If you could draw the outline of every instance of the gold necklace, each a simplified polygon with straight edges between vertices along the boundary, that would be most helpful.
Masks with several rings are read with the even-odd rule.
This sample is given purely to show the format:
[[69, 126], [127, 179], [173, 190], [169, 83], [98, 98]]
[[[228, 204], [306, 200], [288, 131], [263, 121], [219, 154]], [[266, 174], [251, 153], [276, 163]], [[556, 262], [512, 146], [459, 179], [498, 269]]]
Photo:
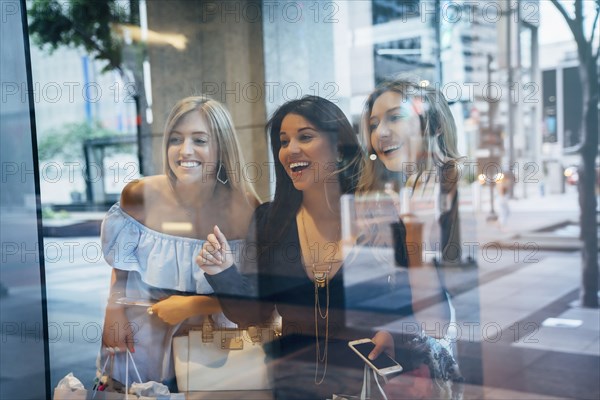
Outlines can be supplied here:
[[[311, 257], [310, 263], [314, 281], [320, 289], [326, 287], [332, 267], [334, 263], [340, 262], [340, 260], [333, 259], [329, 261], [325, 261], [321, 263], [316, 263], [313, 255], [310, 248], [310, 241], [308, 240], [308, 236], [306, 228], [304, 214], [305, 213], [304, 208], [301, 211], [301, 220], [305, 237], [307, 248]], [[318, 270], [317, 266], [321, 265], [326, 265], [326, 270]], [[338, 225], [338, 232], [340, 227]]]
[[[314, 381], [316, 385], [320, 385], [324, 380], [326, 375], [328, 362], [328, 330], [329, 326], [328, 322], [329, 316], [329, 285], [325, 282], [326, 292], [326, 308], [324, 316], [322, 313], [319, 297], [319, 286], [315, 280], [314, 291], [315, 289], [315, 307], [314, 311], [315, 325], [316, 351], [315, 374]], [[325, 321], [325, 338], [323, 355], [321, 355], [321, 351], [319, 337], [319, 326], [318, 328], [319, 317]], [[323, 362], [324, 368], [321, 377], [318, 379], [319, 364]]]
[[[315, 328], [316, 351], [315, 372], [314, 381], [316, 385], [322, 384], [325, 378], [327, 370], [328, 357], [329, 299], [330, 301], [329, 290], [329, 274], [331, 271], [334, 260], [330, 262], [326, 270], [321, 272], [317, 270], [315, 261], [310, 250], [310, 242], [308, 238], [304, 216], [304, 207], [301, 211], [301, 219], [307, 247], [312, 260], [312, 268], [314, 283], [315, 306], [314, 310]], [[325, 321], [325, 338], [323, 354], [321, 356], [321, 347], [319, 339], [319, 318]], [[325, 314], [322, 310], [319, 297], [319, 288], [326, 288], [326, 301]], [[320, 362], [324, 364], [323, 372], [319, 379], [319, 366]]]

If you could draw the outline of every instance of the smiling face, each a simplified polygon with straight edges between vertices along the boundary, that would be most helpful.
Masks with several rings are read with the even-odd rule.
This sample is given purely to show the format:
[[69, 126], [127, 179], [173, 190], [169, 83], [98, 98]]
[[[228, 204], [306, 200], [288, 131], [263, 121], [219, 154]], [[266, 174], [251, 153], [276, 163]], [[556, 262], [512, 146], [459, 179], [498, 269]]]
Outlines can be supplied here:
[[377, 156], [389, 171], [404, 171], [413, 170], [422, 147], [422, 138], [420, 120], [415, 108], [414, 100], [406, 100], [399, 93], [388, 91], [380, 95], [373, 104], [369, 121], [370, 143]]
[[316, 127], [303, 117], [299, 115], [290, 113], [283, 118], [280, 131], [280, 138], [281, 146], [279, 150], [279, 159], [288, 175], [292, 179], [295, 189], [302, 191], [321, 186], [336, 168], [336, 150], [326, 135], [318, 131]]
[[209, 179], [214, 180], [216, 175], [218, 156], [218, 146], [216, 139], [210, 131], [205, 117], [197, 111], [191, 111], [182, 117], [180, 121], [175, 125], [169, 134], [167, 153], [169, 167], [179, 182], [186, 183], [203, 182]]

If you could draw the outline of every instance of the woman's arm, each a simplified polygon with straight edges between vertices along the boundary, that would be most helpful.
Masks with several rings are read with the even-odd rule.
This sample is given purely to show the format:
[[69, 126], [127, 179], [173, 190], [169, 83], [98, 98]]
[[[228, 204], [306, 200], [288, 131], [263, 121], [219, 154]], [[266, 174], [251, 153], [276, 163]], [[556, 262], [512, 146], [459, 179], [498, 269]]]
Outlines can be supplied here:
[[211, 285], [215, 291], [226, 317], [240, 326], [245, 327], [257, 325], [264, 325], [270, 322], [274, 307], [273, 303], [269, 301], [257, 290], [258, 284], [255, 282], [259, 279], [255, 276], [242, 275], [235, 266], [217, 274], [210, 275], [206, 274], [207, 280]]
[[227, 239], [216, 226], [214, 233], [208, 236], [207, 240], [196, 260], [198, 264], [205, 272], [206, 279], [213, 289], [227, 318], [243, 327], [254, 325], [261, 325], [270, 322], [275, 304], [270, 302], [267, 295], [259, 290], [269, 278], [267, 266], [259, 261], [259, 244], [257, 238], [257, 233], [264, 223], [266, 211], [269, 206], [265, 204], [256, 209], [245, 242], [245, 247], [241, 253], [240, 266], [234, 265], [231, 251]]
[[[245, 327], [253, 325], [261, 325], [269, 321], [274, 306], [266, 301], [258, 290], [260, 278], [265, 280], [265, 276], [255, 272], [240, 273], [236, 265], [224, 255], [218, 256], [217, 251], [213, 251], [214, 255], [210, 256], [210, 251], [203, 250], [204, 255], [199, 255], [197, 262], [205, 272], [206, 279], [213, 288], [226, 317], [240, 326]], [[247, 264], [255, 259], [246, 253], [242, 263]], [[221, 244], [224, 254], [228, 253], [226, 239]], [[257, 270], [253, 268], [248, 269], [252, 272]], [[249, 267], [245, 264], [242, 269]], [[222, 261], [218, 261], [220, 256]]]
[[218, 300], [214, 297], [202, 295], [183, 296], [177, 295], [173, 295], [163, 300], [152, 306], [153, 313], [164, 322], [171, 325], [175, 325], [195, 315], [207, 315], [221, 312], [221, 307]]
[[115, 302], [119, 297], [125, 297], [125, 287], [127, 280], [128, 272], [113, 268], [111, 279], [111, 285], [109, 299], [106, 309], [103, 331], [103, 343], [105, 347], [113, 348], [117, 351], [123, 351], [128, 348], [131, 352], [135, 352], [134, 343], [134, 336], [135, 328], [128, 319], [125, 312], [125, 306]]
[[[115, 303], [119, 298], [126, 297], [126, 285], [128, 277], [128, 271], [124, 271], [113, 267], [111, 278], [108, 304], [106, 308], [103, 332], [103, 345], [109, 348], [115, 348], [119, 351], [123, 351], [127, 348], [134, 353], [134, 337], [135, 328], [128, 319], [125, 312], [126, 306]], [[144, 184], [143, 180], [135, 180], [126, 185], [121, 194], [120, 201], [120, 205], [123, 210], [137, 220], [143, 223], [144, 213]]]

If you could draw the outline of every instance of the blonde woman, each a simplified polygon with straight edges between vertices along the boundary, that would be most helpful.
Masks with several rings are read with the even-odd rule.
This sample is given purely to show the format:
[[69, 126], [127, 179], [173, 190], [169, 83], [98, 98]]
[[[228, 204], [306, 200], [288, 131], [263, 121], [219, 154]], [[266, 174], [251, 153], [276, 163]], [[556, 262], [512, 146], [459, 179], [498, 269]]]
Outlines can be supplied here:
[[195, 257], [202, 247], [204, 240], [216, 224], [233, 239], [234, 247], [245, 237], [251, 216], [259, 202], [253, 187], [240, 178], [239, 170], [244, 162], [230, 115], [222, 104], [204, 97], [189, 97], [181, 100], [174, 106], [166, 122], [163, 143], [164, 171], [162, 175], [149, 176], [128, 184], [123, 190], [120, 201], [109, 210], [102, 227], [102, 243], [105, 259], [113, 268], [109, 301], [107, 305], [102, 344], [115, 356], [112, 378], [125, 383], [125, 349], [132, 352], [143, 381], [157, 381], [168, 385], [172, 390], [176, 389], [171, 353], [172, 337], [190, 318], [212, 314], [216, 324], [232, 325], [222, 314], [217, 300], [207, 295], [212, 293], [212, 289], [194, 263]]

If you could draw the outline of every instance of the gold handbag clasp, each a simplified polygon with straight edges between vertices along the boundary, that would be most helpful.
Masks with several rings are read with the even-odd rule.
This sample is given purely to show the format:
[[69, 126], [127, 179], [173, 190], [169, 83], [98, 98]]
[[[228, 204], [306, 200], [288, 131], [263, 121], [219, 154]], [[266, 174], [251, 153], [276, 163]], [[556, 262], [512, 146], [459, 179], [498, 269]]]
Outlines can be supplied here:
[[250, 339], [253, 344], [260, 343], [262, 342], [262, 329], [256, 326], [248, 326], [247, 331], [248, 335]]
[[242, 336], [242, 330], [233, 329], [231, 330], [224, 330], [220, 332], [221, 336], [221, 349], [226, 350], [242, 350], [244, 346], [244, 342]]
[[242, 331], [238, 329], [215, 329], [215, 324], [211, 317], [207, 316], [203, 321], [202, 330], [202, 343], [213, 343], [216, 336], [218, 343], [217, 345], [223, 350], [242, 350], [244, 346], [244, 341], [242, 335]]
[[205, 343], [212, 343], [214, 339], [214, 326], [212, 320], [209, 315], [208, 316], [204, 318], [204, 319], [202, 327], [202, 342]]

